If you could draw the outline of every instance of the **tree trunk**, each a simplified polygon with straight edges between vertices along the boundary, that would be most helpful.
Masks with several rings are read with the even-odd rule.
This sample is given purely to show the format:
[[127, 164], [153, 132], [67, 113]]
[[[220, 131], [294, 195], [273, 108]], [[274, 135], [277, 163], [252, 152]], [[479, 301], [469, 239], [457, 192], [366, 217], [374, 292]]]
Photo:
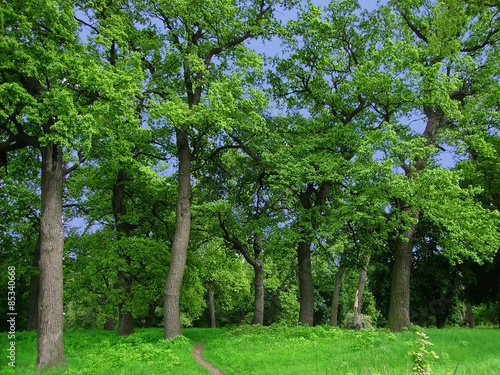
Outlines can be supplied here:
[[358, 330], [363, 328], [362, 318], [361, 315], [362, 299], [367, 279], [367, 271], [369, 263], [369, 256], [364, 256], [365, 261], [363, 266], [360, 271], [359, 281], [355, 296], [354, 303], [354, 319], [355, 329]]
[[36, 368], [41, 369], [51, 366], [66, 364], [66, 359], [64, 350], [63, 327], [63, 265], [64, 235], [62, 221], [62, 199], [64, 179], [63, 160], [63, 148], [50, 142], [47, 146], [41, 147], [42, 161], [41, 188], [40, 252], [39, 269], [40, 273], [38, 330], [37, 341], [38, 354]]
[[39, 286], [39, 282], [40, 278], [38, 273], [40, 256], [40, 237], [39, 235], [35, 248], [35, 252], [33, 258], [32, 265], [37, 270], [35, 274], [31, 275], [30, 279], [29, 294], [29, 314], [28, 329], [29, 331], [36, 330], [38, 326], [38, 308]]
[[104, 330], [113, 331], [115, 330], [115, 318], [108, 318], [104, 326]]
[[233, 248], [241, 253], [249, 264], [251, 264], [254, 269], [254, 316], [252, 324], [258, 324], [263, 325], [264, 321], [264, 299], [265, 295], [264, 290], [264, 273], [263, 260], [259, 259], [262, 254], [262, 237], [259, 233], [255, 233], [253, 246], [254, 250], [254, 257], [250, 256], [248, 245], [243, 243], [237, 238], [230, 235], [221, 217], [219, 215], [219, 220], [220, 226], [224, 233], [224, 238], [233, 245]]
[[215, 293], [213, 289], [209, 289], [209, 298], [210, 318], [210, 324], [211, 328], [216, 328], [215, 308], [215, 304], [214, 297]]
[[146, 318], [144, 327], [146, 328], [150, 328], [153, 326], [156, 308], [157, 304], [155, 302], [151, 302], [149, 305], [148, 314], [147, 318]]
[[298, 259], [298, 269], [299, 283], [300, 299], [299, 322], [303, 325], [314, 326], [314, 289], [312, 275], [310, 251], [310, 243], [306, 242], [300, 242], [297, 249]]
[[339, 269], [336, 275], [334, 290], [332, 301], [331, 310], [330, 326], [338, 326], [338, 312], [339, 300], [341, 285], [342, 278], [346, 268], [346, 265], [341, 262]]
[[254, 261], [252, 265], [254, 269], [254, 290], [255, 294], [254, 305], [254, 316], [252, 324], [264, 325], [264, 304], [265, 300], [264, 285], [264, 273], [263, 260], [259, 259], [262, 253], [262, 238], [260, 234], [256, 233], [254, 236]]
[[[407, 241], [397, 238], [394, 253], [394, 260], [392, 268], [390, 306], [389, 309], [388, 328], [394, 332], [398, 332], [411, 329], [410, 320], [410, 281], [411, 267], [413, 255], [413, 246], [416, 228], [416, 224], [410, 224], [410, 229], [404, 235]], [[412, 216], [418, 219], [418, 213], [414, 213]]]
[[[134, 320], [132, 312], [126, 302], [121, 302], [119, 308], [119, 318], [117, 332], [117, 336], [123, 336], [130, 335], [135, 333], [134, 324]], [[122, 287], [124, 287], [124, 293], [128, 300], [131, 295], [131, 291], [132, 281], [130, 277], [126, 275], [124, 271], [118, 271], [118, 279]]]
[[279, 301], [280, 303], [279, 296], [281, 291], [281, 287], [274, 292], [273, 297], [271, 302], [271, 306], [268, 312], [268, 315], [266, 321], [266, 325], [271, 325], [273, 322], [277, 307], [279, 306]]
[[468, 301], [466, 305], [467, 311], [467, 316], [469, 328], [475, 328], [476, 325], [475, 324], [474, 316], [472, 308], [472, 304], [469, 302]]
[[176, 206], [176, 225], [174, 237], [172, 245], [170, 265], [164, 291], [164, 338], [167, 339], [173, 338], [182, 334], [180, 320], [180, 308], [179, 304], [181, 287], [186, 263], [191, 225], [191, 204], [190, 200], [191, 196], [191, 152], [189, 146], [188, 134], [178, 129], [176, 132], [179, 166], [178, 187], [178, 196]]
[[[133, 226], [123, 218], [127, 215], [125, 196], [125, 187], [124, 182], [129, 178], [124, 170], [119, 170], [115, 183], [113, 187], [112, 205], [116, 228], [118, 234], [120, 238], [128, 238]], [[119, 304], [119, 317], [117, 335], [122, 336], [133, 334], [135, 332], [134, 327], [133, 315], [129, 307], [126, 306], [128, 301], [132, 300], [131, 291], [133, 281], [133, 277], [124, 271], [119, 271], [117, 277], [121, 288], [124, 301]], [[120, 257], [125, 259], [128, 266], [131, 266], [131, 257], [119, 247], [118, 251]]]

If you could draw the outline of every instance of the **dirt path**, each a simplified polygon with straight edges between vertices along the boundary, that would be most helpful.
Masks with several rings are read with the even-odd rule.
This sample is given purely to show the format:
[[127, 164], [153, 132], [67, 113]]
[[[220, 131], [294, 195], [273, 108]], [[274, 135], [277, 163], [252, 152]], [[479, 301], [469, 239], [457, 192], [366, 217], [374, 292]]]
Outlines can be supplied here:
[[196, 342], [194, 347], [192, 353], [193, 358], [200, 364], [209, 370], [211, 375], [226, 375], [226, 374], [219, 370], [211, 364], [203, 359], [202, 353], [203, 351], [204, 344], [200, 342]]

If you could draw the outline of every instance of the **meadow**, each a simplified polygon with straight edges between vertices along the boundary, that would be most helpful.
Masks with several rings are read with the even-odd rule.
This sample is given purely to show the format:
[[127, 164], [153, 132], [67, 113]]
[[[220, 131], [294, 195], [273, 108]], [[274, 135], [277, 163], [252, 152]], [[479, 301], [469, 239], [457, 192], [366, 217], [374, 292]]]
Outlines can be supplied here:
[[[135, 334], [127, 337], [117, 337], [115, 332], [100, 330], [65, 330], [65, 346], [68, 363], [65, 367], [50, 373], [65, 374], [161, 375], [170, 374], [206, 374], [210, 373], [192, 359], [192, 349], [196, 340], [205, 343], [204, 358], [228, 374], [371, 374], [414, 374], [411, 352], [417, 352], [417, 331], [426, 333], [434, 345], [424, 347], [428, 351], [434, 350], [440, 359], [435, 359], [428, 355], [423, 356], [432, 369], [432, 374], [500, 374], [500, 329], [465, 329], [461, 328], [433, 329], [419, 328], [411, 332], [395, 333], [380, 329], [357, 331], [328, 327], [242, 326], [228, 329], [187, 328], [183, 330], [184, 336], [164, 341], [162, 328], [137, 329]], [[36, 332], [21, 332], [16, 335], [16, 371], [9, 367], [5, 354], [0, 359], [0, 374], [33, 374], [36, 360]], [[7, 334], [1, 333], [2, 353], [7, 347]]]

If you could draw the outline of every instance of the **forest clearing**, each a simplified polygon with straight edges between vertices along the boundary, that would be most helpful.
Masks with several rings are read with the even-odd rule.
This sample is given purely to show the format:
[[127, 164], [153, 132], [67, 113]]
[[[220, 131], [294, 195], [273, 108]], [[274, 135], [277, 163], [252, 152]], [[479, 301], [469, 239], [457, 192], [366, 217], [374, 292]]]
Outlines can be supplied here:
[[[413, 371], [413, 356], [409, 353], [418, 352], [416, 332], [392, 333], [386, 330], [368, 330], [356, 331], [330, 327], [241, 326], [228, 329], [209, 329], [189, 328], [183, 329], [183, 336], [168, 341], [162, 340], [162, 329], [140, 329], [132, 336], [120, 337], [103, 330], [70, 330], [65, 333], [65, 341], [68, 363], [64, 369], [53, 373], [57, 374], [134, 375], [159, 375], [172, 374], [179, 375], [208, 374], [207, 370], [195, 362], [191, 354], [195, 341], [205, 343], [203, 354], [206, 360], [228, 375], [269, 375], [316, 374], [320, 375], [373, 374], [387, 375], [420, 374], [430, 373]], [[483, 375], [500, 373], [500, 330], [483, 328], [472, 330], [463, 328], [425, 329], [417, 328], [427, 334], [433, 345], [425, 346], [428, 352], [435, 351], [439, 360], [428, 354], [425, 359], [434, 374]], [[19, 335], [18, 366], [15, 371], [7, 366], [3, 357], [0, 369], [1, 374], [33, 374], [36, 351], [36, 334], [27, 332]]]

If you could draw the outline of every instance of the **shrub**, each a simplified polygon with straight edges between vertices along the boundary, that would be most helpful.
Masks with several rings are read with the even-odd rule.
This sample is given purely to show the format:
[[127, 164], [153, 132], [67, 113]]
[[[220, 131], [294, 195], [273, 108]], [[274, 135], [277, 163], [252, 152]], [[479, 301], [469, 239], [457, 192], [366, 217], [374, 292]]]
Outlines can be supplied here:
[[[354, 314], [355, 313], [348, 313], [345, 318], [343, 325], [343, 328], [350, 329], [355, 329]], [[363, 328], [372, 328], [373, 326], [372, 316], [362, 314], [361, 317]]]

